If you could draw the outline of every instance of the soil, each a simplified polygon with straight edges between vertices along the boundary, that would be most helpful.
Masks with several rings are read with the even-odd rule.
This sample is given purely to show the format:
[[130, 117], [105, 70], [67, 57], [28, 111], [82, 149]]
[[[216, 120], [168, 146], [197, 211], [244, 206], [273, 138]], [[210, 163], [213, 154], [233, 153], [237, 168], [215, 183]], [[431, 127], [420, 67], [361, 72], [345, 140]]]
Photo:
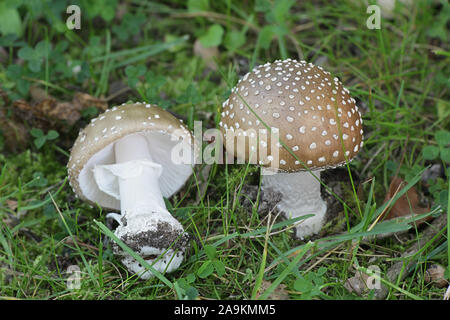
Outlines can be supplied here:
[[140, 252], [141, 248], [147, 245], [163, 250], [170, 247], [175, 250], [184, 251], [186, 247], [189, 240], [189, 235], [186, 233], [180, 236], [179, 230], [174, 230], [172, 226], [165, 222], [159, 222], [156, 231], [146, 231], [131, 235], [127, 234], [121, 240], [129, 247], [136, 252]]

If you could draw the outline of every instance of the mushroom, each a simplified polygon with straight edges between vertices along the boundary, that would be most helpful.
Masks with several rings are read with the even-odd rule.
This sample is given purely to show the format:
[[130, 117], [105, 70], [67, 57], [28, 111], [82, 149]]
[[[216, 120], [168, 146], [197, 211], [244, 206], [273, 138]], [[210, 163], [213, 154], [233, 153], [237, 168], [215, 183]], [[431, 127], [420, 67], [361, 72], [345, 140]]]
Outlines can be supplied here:
[[[76, 195], [86, 202], [116, 211], [120, 210], [121, 214], [109, 212], [108, 216], [120, 223], [115, 232], [116, 236], [150, 263], [158, 272], [171, 272], [177, 269], [182, 262], [189, 238], [183, 227], [167, 210], [163, 197], [169, 197], [180, 189], [192, 173], [191, 164], [196, 145], [190, 131], [176, 118], [166, 111], [155, 105], [140, 103], [112, 107], [94, 119], [81, 131], [72, 148], [68, 164], [69, 183]], [[120, 256], [123, 264], [132, 272], [137, 273], [145, 280], [154, 274], [144, 268], [128, 254], [122, 251], [117, 244], [113, 244], [113, 251]], [[182, 146], [183, 159], [176, 151]]]
[[[262, 189], [275, 191], [282, 193], [282, 199], [276, 206], [288, 219], [310, 214], [315, 216], [306, 219], [296, 226], [296, 236], [301, 239], [319, 232], [323, 225], [327, 207], [320, 194], [320, 172], [325, 169], [340, 166], [353, 159], [363, 145], [362, 119], [354, 100], [338, 79], [322, 68], [306, 62], [288, 59], [258, 66], [244, 76], [231, 91], [231, 95], [223, 104], [220, 126], [225, 139], [225, 149], [243, 163], [256, 157], [256, 163], [262, 166]], [[234, 139], [242, 135], [246, 136], [249, 143], [239, 144], [234, 149]], [[273, 133], [277, 133], [280, 139], [273, 142], [266, 133], [269, 129]], [[258, 130], [258, 141], [252, 145], [250, 137]], [[269, 145], [273, 146], [269, 154]], [[265, 156], [262, 151], [267, 151]]]

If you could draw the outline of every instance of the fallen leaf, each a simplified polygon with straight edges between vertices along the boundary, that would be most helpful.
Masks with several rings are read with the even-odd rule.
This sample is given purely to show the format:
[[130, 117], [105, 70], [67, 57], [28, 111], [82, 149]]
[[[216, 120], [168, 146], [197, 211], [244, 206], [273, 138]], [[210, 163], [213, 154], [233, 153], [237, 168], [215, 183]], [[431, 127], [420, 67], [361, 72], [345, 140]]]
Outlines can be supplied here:
[[0, 98], [2, 98], [4, 103], [4, 107], [0, 108], [0, 123], [1, 133], [4, 139], [6, 150], [14, 152], [18, 152], [24, 149], [28, 145], [29, 135], [29, 130], [32, 128], [40, 129], [45, 132], [52, 130], [57, 130], [60, 134], [70, 132], [71, 128], [81, 117], [81, 111], [89, 107], [95, 107], [104, 112], [108, 107], [108, 103], [105, 99], [97, 98], [85, 93], [79, 92], [74, 94], [72, 101], [61, 101], [50, 95], [44, 90], [36, 86], [32, 86], [29, 91], [30, 95], [30, 101], [26, 101], [22, 99], [10, 102], [6, 93], [0, 90]]
[[76, 92], [73, 98], [73, 104], [75, 108], [79, 111], [88, 107], [94, 106], [98, 108], [103, 112], [104, 110], [105, 112], [108, 107], [108, 105], [105, 99], [97, 98], [85, 93], [80, 92]]
[[[405, 217], [410, 216], [414, 214], [422, 214], [426, 213], [430, 211], [430, 207], [422, 207], [420, 204], [420, 199], [419, 195], [417, 191], [413, 186], [407, 192], [400, 197], [398, 199], [392, 206], [390, 210], [383, 214], [382, 218], [385, 220], [401, 217]], [[389, 188], [388, 192], [385, 197], [384, 202], [386, 203], [390, 201], [407, 184], [405, 181], [398, 177], [394, 177], [391, 182]], [[419, 225], [431, 219], [431, 216], [429, 216], [416, 222], [416, 225]]]
[[56, 99], [47, 93], [46, 90], [39, 88], [41, 87], [35, 86], [31, 86], [29, 90], [30, 96], [33, 103], [34, 104], [39, 103], [44, 100], [47, 99]]
[[[42, 129], [45, 131], [58, 127], [58, 122], [65, 121], [70, 125], [73, 125], [81, 116], [79, 111], [73, 107], [73, 104], [65, 102], [59, 102], [52, 98], [47, 98], [33, 105], [23, 100], [16, 100], [13, 104], [13, 110], [16, 120], [24, 120], [28, 122], [30, 126]], [[62, 125], [60, 127], [65, 128]]]
[[16, 210], [18, 206], [18, 202], [14, 200], [8, 199], [5, 202], [6, 206], [11, 210], [14, 211]]
[[217, 70], [217, 66], [215, 60], [213, 60], [219, 56], [219, 51], [217, 47], [216, 46], [208, 47], [203, 46], [199, 40], [196, 40], [193, 49], [194, 55], [201, 57], [205, 62], [206, 66], [212, 70]]
[[448, 285], [449, 285], [449, 283], [445, 278], [445, 268], [442, 266], [438, 264], [434, 264], [429, 266], [425, 272], [424, 277], [424, 279], [425, 283], [430, 284], [430, 283], [435, 285], [440, 288], [442, 288]]
[[[268, 296], [267, 299], [270, 300], [287, 300], [289, 299], [289, 295], [286, 290], [287, 286], [283, 284], [279, 284]], [[260, 292], [263, 293], [273, 284], [269, 281], [263, 280], [260, 287]]]
[[76, 92], [71, 102], [63, 101], [59, 101], [53, 97], [47, 94], [42, 89], [34, 88], [29, 90], [35, 104], [22, 100], [16, 100], [13, 104], [13, 112], [18, 119], [28, 121], [32, 127], [40, 128], [46, 131], [55, 127], [64, 130], [66, 128], [65, 123], [72, 125], [80, 119], [82, 110], [89, 107], [94, 106], [104, 111], [109, 107], [105, 100], [93, 97], [86, 93]]
[[52, 99], [47, 99], [35, 106], [35, 107], [40, 114], [44, 117], [49, 119], [53, 122], [60, 121], [66, 121], [69, 125], [73, 125], [77, 121], [78, 121], [81, 116], [80, 111], [74, 103], [66, 102], [58, 102]]
[[369, 276], [366, 274], [362, 272], [358, 272], [352, 277], [347, 279], [344, 285], [344, 286], [348, 291], [352, 293], [356, 293], [357, 295], [361, 296], [369, 291], [369, 289], [367, 283]]

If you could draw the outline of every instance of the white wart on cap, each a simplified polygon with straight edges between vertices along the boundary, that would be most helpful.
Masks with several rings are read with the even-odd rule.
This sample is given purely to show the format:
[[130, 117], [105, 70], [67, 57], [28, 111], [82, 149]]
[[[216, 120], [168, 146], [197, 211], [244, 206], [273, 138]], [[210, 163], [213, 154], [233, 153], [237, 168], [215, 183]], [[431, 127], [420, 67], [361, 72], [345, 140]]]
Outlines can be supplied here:
[[[268, 164], [282, 171], [291, 172], [305, 170], [305, 164], [309, 169], [332, 167], [341, 165], [355, 156], [363, 145], [363, 138], [362, 119], [354, 100], [339, 80], [321, 67], [304, 61], [298, 62], [294, 60], [289, 59], [282, 61], [277, 61], [258, 66], [243, 77], [233, 89], [229, 99], [224, 102], [220, 125], [225, 137], [239, 130], [255, 129], [257, 132], [266, 128], [262, 122], [269, 127], [278, 129], [280, 138], [304, 164], [296, 160], [286, 149], [279, 145], [279, 164]], [[234, 156], [248, 158], [248, 150], [236, 150]], [[268, 150], [268, 158], [257, 160], [265, 163], [270, 163], [270, 150]], [[261, 139], [259, 147], [263, 145], [271, 145], [269, 139], [265, 141]], [[258, 114], [259, 120], [254, 113]]]
[[[288, 218], [295, 218], [311, 214], [313, 216], [299, 222], [296, 228], [296, 237], [303, 238], [318, 233], [321, 229], [325, 220], [326, 204], [320, 197], [320, 170], [335, 167], [352, 160], [363, 146], [363, 132], [361, 115], [350, 93], [339, 80], [321, 67], [302, 61], [288, 59], [258, 66], [244, 76], [231, 91], [231, 95], [223, 104], [220, 126], [225, 138], [227, 151], [243, 162], [251, 160], [250, 155], [256, 156], [257, 163], [273, 170], [263, 170], [262, 183], [263, 191], [279, 191], [283, 196], [277, 207]], [[242, 134], [248, 138], [251, 130], [260, 136], [256, 147], [251, 142], [239, 143], [238, 136]], [[269, 133], [263, 134], [270, 128], [272, 132], [278, 132], [279, 138], [287, 147], [277, 141], [271, 142]], [[279, 172], [275, 174], [263, 174], [275, 172]], [[314, 171], [315, 178], [310, 172]], [[227, 144], [232, 140], [232, 145]]]

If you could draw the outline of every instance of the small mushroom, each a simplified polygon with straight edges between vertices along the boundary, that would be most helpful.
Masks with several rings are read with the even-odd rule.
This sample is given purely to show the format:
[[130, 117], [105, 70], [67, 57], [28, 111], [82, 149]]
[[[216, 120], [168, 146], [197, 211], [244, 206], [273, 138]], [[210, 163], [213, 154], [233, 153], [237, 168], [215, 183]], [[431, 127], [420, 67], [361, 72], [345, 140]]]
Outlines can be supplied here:
[[[192, 173], [191, 165], [196, 144], [189, 130], [177, 119], [168, 112], [154, 105], [141, 103], [135, 103], [114, 107], [101, 114], [81, 131], [73, 146], [68, 164], [69, 183], [76, 195], [86, 202], [116, 211], [120, 210], [121, 214], [115, 213], [107, 214], [119, 223], [115, 235], [139, 254], [157, 270], [161, 272], [171, 272], [177, 269], [182, 262], [189, 238], [183, 227], [167, 210], [163, 197], [169, 197], [180, 189]], [[141, 278], [146, 279], [152, 276], [152, 272], [146, 270], [134, 259], [115, 243], [112, 250], [121, 257], [122, 263], [132, 272], [139, 274]], [[179, 145], [183, 154], [181, 157], [179, 152]]]
[[[257, 164], [263, 166], [262, 188], [282, 193], [283, 197], [277, 206], [288, 219], [310, 214], [315, 215], [296, 225], [296, 237], [301, 238], [318, 233], [322, 227], [327, 207], [320, 195], [320, 171], [342, 165], [354, 158], [363, 145], [363, 132], [361, 115], [350, 93], [339, 80], [321, 67], [302, 61], [288, 59], [258, 66], [244, 76], [232, 90], [229, 98], [223, 103], [222, 116], [219, 124], [224, 135], [226, 149], [243, 163], [255, 157]], [[269, 127], [272, 133], [277, 133], [280, 140], [285, 144], [287, 148], [277, 141], [270, 141]], [[246, 136], [248, 143], [235, 145], [234, 139], [242, 135]], [[250, 137], [256, 132], [258, 136], [257, 142], [252, 144]]]

